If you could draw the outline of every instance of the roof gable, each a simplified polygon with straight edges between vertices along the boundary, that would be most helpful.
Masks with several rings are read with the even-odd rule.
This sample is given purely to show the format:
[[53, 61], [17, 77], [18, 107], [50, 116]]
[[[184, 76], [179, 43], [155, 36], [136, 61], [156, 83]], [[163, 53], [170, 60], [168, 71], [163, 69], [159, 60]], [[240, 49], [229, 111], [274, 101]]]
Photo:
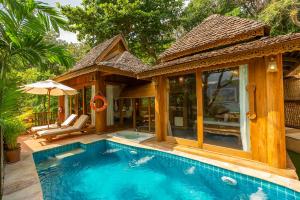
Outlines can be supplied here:
[[200, 24], [174, 43], [172, 46], [159, 56], [159, 59], [163, 62], [175, 59], [184, 56], [189, 55], [210, 49], [231, 44], [233, 44], [259, 37], [267, 35], [269, 30], [268, 26], [262, 23], [253, 20], [245, 19], [237, 17], [216, 15], [212, 15], [207, 18]]
[[109, 52], [110, 54], [110, 50], [115, 47], [118, 43], [121, 43], [127, 51], [128, 48], [124, 40], [123, 36], [119, 34], [99, 44], [94, 47], [79, 61], [75, 64], [75, 66], [69, 71], [74, 71], [87, 67], [94, 65], [97, 62], [102, 61]]

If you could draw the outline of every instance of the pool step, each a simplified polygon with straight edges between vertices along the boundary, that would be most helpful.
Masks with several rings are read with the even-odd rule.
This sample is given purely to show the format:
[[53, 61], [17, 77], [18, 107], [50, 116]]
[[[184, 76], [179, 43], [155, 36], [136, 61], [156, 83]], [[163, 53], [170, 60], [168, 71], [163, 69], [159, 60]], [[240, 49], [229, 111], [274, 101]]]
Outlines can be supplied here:
[[83, 153], [85, 150], [81, 148], [78, 148], [68, 151], [57, 154], [54, 156], [58, 159], [61, 159], [71, 156], [78, 154]]

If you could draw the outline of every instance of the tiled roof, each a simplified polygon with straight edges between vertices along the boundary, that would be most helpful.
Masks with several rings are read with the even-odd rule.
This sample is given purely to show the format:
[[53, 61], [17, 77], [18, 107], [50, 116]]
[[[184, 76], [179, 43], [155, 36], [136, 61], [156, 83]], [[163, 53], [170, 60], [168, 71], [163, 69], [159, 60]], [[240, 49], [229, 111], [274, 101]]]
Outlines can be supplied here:
[[93, 48], [79, 61], [75, 64], [75, 66], [69, 71], [75, 71], [82, 68], [91, 66], [95, 64], [96, 60], [103, 52], [106, 48], [108, 48], [111, 43], [118, 37], [120, 37], [120, 35], [117, 35], [97, 45]]
[[207, 18], [201, 23], [177, 41], [168, 49], [159, 56], [161, 61], [168, 61], [180, 57], [189, 55], [210, 49], [231, 44], [235, 44], [239, 42], [244, 41], [261, 36], [264, 36], [268, 34], [269, 27], [262, 23], [253, 20], [236, 17], [216, 15], [212, 15]]
[[139, 74], [139, 78], [151, 77], [153, 76], [187, 70], [195, 68], [204, 67], [220, 64], [240, 61], [250, 59], [257, 57], [267, 56], [292, 51], [300, 50], [300, 33], [296, 33], [292, 34], [284, 35], [273, 37], [264, 37], [257, 40], [242, 43], [223, 48], [201, 53], [196, 54], [161, 63], [157, 65], [153, 66], [147, 70]]
[[116, 56], [108, 60], [95, 63], [98, 65], [102, 65], [104, 66], [116, 68], [123, 71], [127, 71], [131, 72], [136, 73], [149, 69], [149, 66], [148, 66], [143, 63], [136, 57], [129, 52], [128, 51], [124, 51], [120, 56]]

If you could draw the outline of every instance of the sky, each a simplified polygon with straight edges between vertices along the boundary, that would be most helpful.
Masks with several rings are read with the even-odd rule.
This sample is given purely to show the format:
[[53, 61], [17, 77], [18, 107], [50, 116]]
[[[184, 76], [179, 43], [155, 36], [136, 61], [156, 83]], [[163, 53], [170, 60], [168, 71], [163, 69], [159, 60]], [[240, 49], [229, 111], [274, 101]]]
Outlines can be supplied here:
[[[63, 5], [79, 6], [82, 0], [40, 0], [43, 2], [47, 3], [52, 6], [56, 7], [56, 3], [58, 2], [62, 5]], [[68, 31], [60, 30], [60, 34], [59, 39], [64, 40], [70, 43], [78, 43], [78, 41], [75, 33], [70, 32]], [[189, 0], [184, 0], [185, 7], [191, 1]]]
[[[79, 6], [82, 0], [42, 0], [42, 2], [48, 3], [50, 5], [56, 7], [56, 3], [58, 2], [62, 5], [63, 5]], [[60, 35], [59, 39], [65, 40], [66, 41], [70, 43], [78, 43], [78, 41], [75, 33], [70, 32], [62, 30], [60, 30]]]

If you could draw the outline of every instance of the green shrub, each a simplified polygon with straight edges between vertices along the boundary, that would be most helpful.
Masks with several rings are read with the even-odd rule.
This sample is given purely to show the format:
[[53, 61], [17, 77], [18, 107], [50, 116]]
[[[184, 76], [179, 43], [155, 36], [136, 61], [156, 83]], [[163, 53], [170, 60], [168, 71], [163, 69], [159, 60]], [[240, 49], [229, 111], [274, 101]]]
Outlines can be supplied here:
[[25, 129], [24, 123], [20, 120], [15, 118], [11, 118], [7, 119], [0, 119], [0, 125], [2, 126], [4, 134], [4, 141], [7, 146], [7, 148], [11, 150], [13, 149], [17, 149], [18, 147], [17, 139], [18, 137]]

